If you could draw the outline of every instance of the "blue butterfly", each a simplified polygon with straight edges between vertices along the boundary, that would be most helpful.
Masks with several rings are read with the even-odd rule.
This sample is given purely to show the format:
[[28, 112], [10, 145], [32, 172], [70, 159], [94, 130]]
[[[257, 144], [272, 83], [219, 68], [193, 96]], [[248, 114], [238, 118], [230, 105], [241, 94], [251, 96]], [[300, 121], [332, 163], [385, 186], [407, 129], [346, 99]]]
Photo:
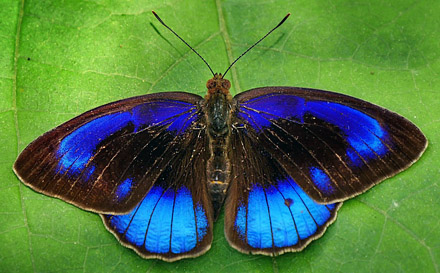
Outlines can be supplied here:
[[[207, 83], [208, 94], [203, 98], [197, 95], [181, 92], [158, 93], [125, 99], [93, 109], [59, 126], [36, 139], [19, 155], [13, 170], [23, 182], [34, 190], [60, 199], [86, 210], [99, 213], [107, 229], [115, 235], [122, 244], [133, 249], [144, 258], [157, 258], [168, 261], [201, 255], [209, 249], [212, 241], [213, 224], [225, 202], [225, 235], [231, 246], [242, 252], [275, 255], [290, 251], [298, 251], [323, 234], [328, 225], [334, 221], [341, 202], [364, 192], [383, 180], [407, 168], [419, 158], [427, 146], [427, 140], [421, 131], [408, 120], [386, 109], [352, 97], [327, 91], [292, 87], [266, 87], [249, 90], [232, 98], [229, 92], [230, 82], [223, 77], [229, 69], [223, 74], [215, 74]], [[254, 46], [284, 22], [287, 16]], [[155, 13], [156, 18], [169, 29]]]

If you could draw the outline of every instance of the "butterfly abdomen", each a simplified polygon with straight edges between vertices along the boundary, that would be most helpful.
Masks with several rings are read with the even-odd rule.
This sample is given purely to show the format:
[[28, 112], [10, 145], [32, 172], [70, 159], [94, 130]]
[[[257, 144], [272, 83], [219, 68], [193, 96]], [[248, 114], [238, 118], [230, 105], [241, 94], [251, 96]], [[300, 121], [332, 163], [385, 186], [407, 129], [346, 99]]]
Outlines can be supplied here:
[[229, 182], [229, 175], [230, 171], [229, 160], [227, 157], [225, 141], [218, 139], [211, 139], [210, 147], [211, 152], [211, 156], [208, 162], [207, 167], [208, 187], [212, 202], [214, 211], [214, 219], [216, 219], [224, 201], [226, 194]]
[[205, 111], [208, 124], [207, 128], [209, 137], [210, 149], [210, 158], [207, 164], [207, 170], [208, 186], [214, 210], [214, 220], [217, 217], [225, 198], [229, 182], [229, 175], [230, 171], [229, 160], [227, 156], [227, 149], [229, 141], [230, 132], [231, 108], [231, 97], [229, 94], [229, 89], [230, 85], [229, 81], [221, 78], [221, 75], [217, 75], [207, 83], [208, 93], [206, 97]]

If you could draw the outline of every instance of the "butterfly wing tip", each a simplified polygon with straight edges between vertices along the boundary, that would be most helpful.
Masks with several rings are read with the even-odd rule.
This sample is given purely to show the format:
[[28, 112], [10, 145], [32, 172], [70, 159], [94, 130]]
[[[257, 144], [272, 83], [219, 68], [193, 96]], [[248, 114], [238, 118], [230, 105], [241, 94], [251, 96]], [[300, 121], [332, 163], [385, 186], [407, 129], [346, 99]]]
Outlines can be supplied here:
[[17, 162], [15, 162], [12, 168], [12, 169], [14, 173], [20, 181], [22, 183], [33, 190], [37, 192], [44, 193], [44, 192], [39, 189], [39, 188], [35, 186], [31, 183], [27, 181], [22, 176], [16, 165]]
[[19, 174], [17, 168], [16, 167], [16, 163], [14, 163], [13, 167], [12, 165], [12, 170], [17, 177], [18, 179], [19, 177], [20, 181], [24, 181], [23, 180]]

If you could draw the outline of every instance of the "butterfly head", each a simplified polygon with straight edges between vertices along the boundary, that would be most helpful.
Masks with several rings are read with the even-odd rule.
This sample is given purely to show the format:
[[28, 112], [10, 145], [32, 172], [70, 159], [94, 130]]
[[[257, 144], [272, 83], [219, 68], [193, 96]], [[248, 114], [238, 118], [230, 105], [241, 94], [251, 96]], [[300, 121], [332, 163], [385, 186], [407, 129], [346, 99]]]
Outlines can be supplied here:
[[212, 79], [208, 80], [206, 85], [208, 90], [207, 97], [213, 96], [214, 95], [218, 95], [222, 94], [226, 96], [230, 96], [229, 90], [231, 86], [231, 84], [229, 80], [223, 78], [222, 73], [218, 74], [216, 73]]

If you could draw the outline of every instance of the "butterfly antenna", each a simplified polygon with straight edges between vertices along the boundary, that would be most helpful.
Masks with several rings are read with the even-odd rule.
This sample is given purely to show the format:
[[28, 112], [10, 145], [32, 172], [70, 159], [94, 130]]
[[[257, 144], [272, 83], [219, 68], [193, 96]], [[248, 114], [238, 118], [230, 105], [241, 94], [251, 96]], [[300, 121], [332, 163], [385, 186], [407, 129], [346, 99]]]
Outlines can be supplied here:
[[198, 56], [199, 56], [208, 67], [213, 76], [215, 76], [215, 74], [205, 59], [192, 47], [182, 38], [167, 25], [165, 24], [155, 11], [152, 11], [152, 12], [158, 21], [169, 30], [185, 44]]
[[284, 23], [291, 14], [289, 12], [281, 21], [280, 23], [271, 30], [264, 36], [255, 43], [244, 52], [237, 58], [236, 58], [232, 63], [227, 69], [223, 75], [222, 79], [223, 78], [233, 65], [242, 57], [254, 47], [267, 37], [270, 34]]

